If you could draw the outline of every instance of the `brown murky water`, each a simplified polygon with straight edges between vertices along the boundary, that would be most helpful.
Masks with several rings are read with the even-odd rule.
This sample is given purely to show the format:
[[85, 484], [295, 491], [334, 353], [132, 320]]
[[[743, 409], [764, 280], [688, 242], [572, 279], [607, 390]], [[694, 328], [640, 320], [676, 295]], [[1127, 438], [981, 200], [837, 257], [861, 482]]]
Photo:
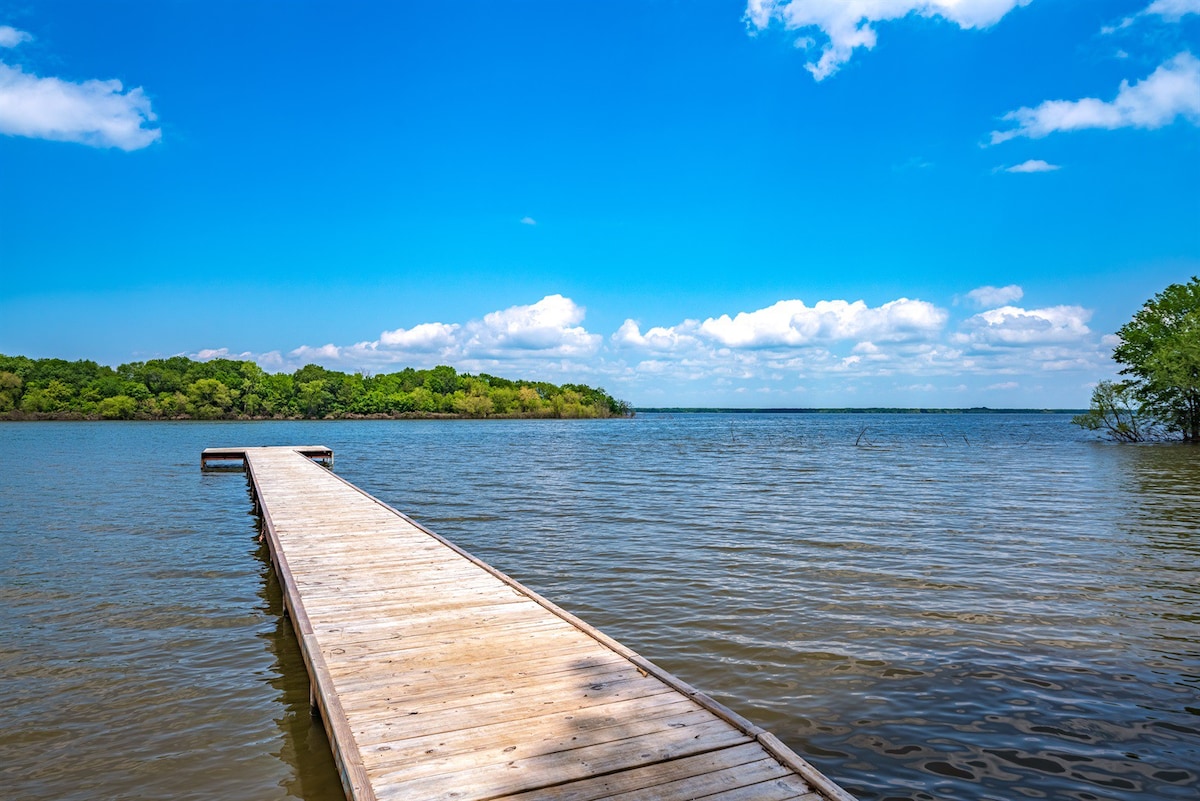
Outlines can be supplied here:
[[862, 799], [1195, 799], [1200, 785], [1200, 449], [1177, 446], [1116, 446], [1086, 441], [1063, 416], [645, 415], [631, 421], [215, 424], [32, 424], [0, 426], [0, 695], [0, 796], [17, 799], [340, 798], [323, 733], [308, 715], [304, 671], [254, 530], [244, 479], [198, 472], [199, 449], [210, 445], [320, 443], [336, 449], [338, 472], [509, 573], [770, 729]]

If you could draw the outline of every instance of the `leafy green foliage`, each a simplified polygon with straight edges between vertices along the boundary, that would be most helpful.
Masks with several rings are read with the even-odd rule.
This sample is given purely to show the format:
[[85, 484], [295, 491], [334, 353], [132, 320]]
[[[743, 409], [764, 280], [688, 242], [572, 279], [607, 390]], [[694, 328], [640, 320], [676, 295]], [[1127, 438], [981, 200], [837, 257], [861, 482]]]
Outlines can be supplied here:
[[309, 364], [294, 372], [269, 374], [253, 362], [222, 359], [199, 362], [182, 356], [123, 364], [115, 369], [92, 362], [0, 355], [0, 419], [176, 419], [180, 418], [221, 419], [388, 417], [559, 417], [582, 418], [633, 416], [632, 407], [599, 389], [577, 384], [558, 386], [548, 383], [505, 379], [486, 374], [471, 376], [444, 365], [427, 370], [404, 369], [399, 372], [374, 376], [343, 373]]
[[1134, 393], [1132, 384], [1124, 382], [1101, 381], [1093, 391], [1090, 408], [1086, 413], [1072, 417], [1072, 423], [1092, 431], [1100, 431], [1113, 440], [1125, 442], [1136, 442], [1154, 438], [1158, 435], [1159, 427], [1157, 423], [1143, 414]]
[[1120, 373], [1131, 378], [1121, 383], [1101, 382], [1093, 393], [1092, 406], [1088, 413], [1075, 418], [1076, 423], [1092, 430], [1105, 430], [1112, 438], [1129, 441], [1157, 438], [1167, 434], [1180, 435], [1185, 441], [1200, 442], [1200, 279], [1194, 277], [1187, 284], [1172, 284], [1147, 302], [1117, 333], [1121, 343], [1114, 349], [1114, 359], [1124, 366]]

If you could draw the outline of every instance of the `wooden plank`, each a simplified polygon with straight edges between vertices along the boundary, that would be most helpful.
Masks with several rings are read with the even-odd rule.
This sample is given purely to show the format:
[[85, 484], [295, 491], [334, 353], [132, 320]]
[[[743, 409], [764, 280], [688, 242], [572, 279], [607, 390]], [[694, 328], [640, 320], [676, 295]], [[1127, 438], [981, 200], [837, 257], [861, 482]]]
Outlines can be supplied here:
[[649, 792], [640, 798], [654, 798], [654, 793], [660, 788], [674, 782], [726, 771], [748, 771], [765, 761], [771, 762], [753, 742], [699, 755], [646, 765], [616, 773], [590, 776], [579, 780], [549, 785], [506, 796], [506, 801], [602, 801], [623, 795]]
[[408, 736], [399, 731], [395, 738], [361, 745], [365, 765], [372, 765], [408, 759], [420, 759], [428, 755], [442, 755], [467, 752], [510, 741], [514, 750], [524, 753], [540, 753], [562, 749], [567, 745], [584, 744], [584, 740], [576, 740], [593, 732], [623, 726], [669, 726], [694, 722], [706, 713], [692, 701], [673, 695], [656, 696], [662, 703], [649, 705], [641, 701], [621, 702], [607, 705], [590, 714], [558, 713], [530, 717], [515, 723], [507, 720], [491, 724], [475, 725], [456, 730], [449, 736], [445, 733], [423, 734]]
[[[661, 718], [618, 720], [609, 715], [597, 719], [603, 723], [593, 723], [585, 719], [575, 722], [582, 725], [562, 726], [559, 718], [553, 719], [552, 725], [533, 725], [527, 720], [519, 738], [514, 738], [511, 732], [502, 732], [495, 726], [473, 729], [470, 738], [429, 736], [408, 741], [391, 751], [376, 752], [371, 759], [364, 753], [364, 762], [376, 776], [389, 771], [402, 771], [406, 779], [461, 770], [468, 770], [543, 757], [568, 751], [580, 751], [573, 758], [587, 760], [589, 752], [603, 753], [622, 748], [635, 748], [651, 737], [661, 739], [670, 736], [677, 740], [697, 739], [710, 733], [727, 734], [725, 729], [713, 731], [717, 724], [698, 706], [688, 713], [679, 713], [669, 706], [675, 728], [666, 728]], [[481, 729], [501, 734], [500, 738], [483, 739], [479, 734]], [[432, 743], [429, 747], [421, 748], [417, 743]]]
[[750, 798], [766, 801], [770, 797], [764, 791], [764, 784], [768, 782], [786, 782], [796, 779], [800, 784], [782, 788], [787, 793], [781, 796], [785, 799], [808, 792], [810, 788], [787, 769], [774, 760], [766, 758], [750, 764], [710, 772], [657, 785], [651, 789], [643, 788], [605, 797], [603, 801], [635, 801], [652, 798], [658, 801], [690, 801], [694, 799], [721, 799], [725, 801], [733, 801], [738, 797], [734, 794], [749, 790], [753, 793]]
[[606, 695], [596, 694], [585, 697], [547, 697], [540, 701], [514, 704], [511, 698], [476, 704], [465, 704], [452, 708], [444, 708], [436, 714], [424, 714], [399, 698], [376, 699], [374, 707], [356, 706], [351, 726], [357, 742], [362, 745], [403, 737], [460, 731], [479, 726], [503, 722], [515, 723], [530, 718], [559, 713], [582, 714], [606, 714], [604, 708], [622, 702], [650, 707], [671, 701], [678, 696], [666, 688], [647, 695], [627, 692], [617, 692]]
[[405, 641], [418, 642], [451, 634], [471, 637], [475, 630], [501, 626], [513, 632], [529, 627], [551, 625], [527, 604], [514, 601], [474, 607], [449, 609], [427, 609], [404, 620], [384, 619], [374, 617], [352, 620], [346, 619], [326, 622], [319, 620], [314, 623], [314, 631], [320, 634], [324, 641], [340, 647], [353, 646], [367, 649], [372, 641]]
[[[337, 646], [325, 646], [326, 657], [335, 658], [339, 667], [352, 674], [363, 664], [386, 661], [398, 679], [407, 674], [417, 675], [431, 673], [458, 679], [469, 676], [476, 677], [489, 673], [506, 676], [534, 673], [544, 667], [556, 667], [562, 664], [580, 667], [596, 664], [628, 666], [624, 659], [610, 651], [598, 650], [584, 640], [576, 638], [564, 638], [553, 641], [532, 638], [498, 644], [483, 636], [469, 638], [466, 646], [460, 645], [450, 654], [444, 634], [428, 637], [413, 637], [391, 640], [374, 640]], [[529, 627], [530, 632], [546, 626], [546, 621], [531, 621]]]
[[468, 683], [456, 678], [461, 673], [427, 669], [408, 670], [403, 662], [385, 663], [375, 660], [361, 660], [354, 669], [346, 669], [337, 675], [338, 690], [345, 696], [358, 693], [373, 693], [402, 689], [409, 706], [419, 711], [433, 711], [440, 706], [479, 703], [513, 698], [535, 700], [554, 693], [567, 697], [589, 697], [618, 688], [647, 695], [657, 692], [661, 683], [641, 676], [625, 661], [601, 661], [597, 653], [598, 664], [571, 667], [570, 660], [561, 663], [557, 671], [545, 673], [519, 672], [497, 677], [476, 676]]
[[618, 772], [650, 763], [662, 762], [746, 743], [749, 738], [721, 721], [710, 720], [701, 731], [668, 729], [613, 743], [496, 763], [476, 764], [469, 759], [436, 761], [416, 767], [406, 766], [396, 770], [383, 769], [372, 772], [379, 786], [388, 788], [382, 798], [396, 797], [391, 793], [398, 792], [409, 798], [419, 798], [425, 801], [470, 801], [499, 798], [545, 782], [549, 776], [559, 781], [568, 781], [597, 774]]
[[677, 678], [291, 448], [224, 449], [222, 453], [242, 453], [277, 571], [348, 799], [498, 799], [578, 801], [705, 798], [723, 801], [805, 801], [849, 799], [848, 795], [776, 739]]

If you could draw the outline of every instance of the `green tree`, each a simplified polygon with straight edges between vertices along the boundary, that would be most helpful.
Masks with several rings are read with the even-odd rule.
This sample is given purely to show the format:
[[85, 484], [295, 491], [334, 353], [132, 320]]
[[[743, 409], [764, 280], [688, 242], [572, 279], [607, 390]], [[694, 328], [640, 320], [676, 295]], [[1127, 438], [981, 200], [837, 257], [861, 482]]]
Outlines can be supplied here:
[[266, 376], [260, 385], [263, 408], [266, 414], [277, 417], [286, 417], [296, 414], [295, 382], [291, 374], [279, 373]]
[[298, 383], [297, 392], [300, 408], [305, 416], [311, 418], [324, 416], [335, 398], [327, 388], [327, 381], [323, 379], [316, 379]]
[[29, 412], [60, 412], [67, 411], [71, 406], [75, 393], [71, 386], [61, 380], [55, 379], [50, 381], [45, 387], [32, 387], [28, 388], [22, 400], [22, 410]]
[[438, 365], [431, 370], [427, 371], [424, 386], [436, 395], [450, 395], [460, 388], [460, 382], [456, 370], [452, 367], [444, 365]]
[[202, 419], [213, 419], [225, 416], [233, 404], [233, 397], [230, 388], [220, 381], [212, 378], [201, 378], [190, 384], [187, 390], [187, 412], [194, 417]]
[[1132, 377], [1128, 383], [1132, 395], [1140, 404], [1139, 413], [1160, 423], [1166, 431], [1181, 434], [1185, 441], [1200, 442], [1200, 279], [1194, 277], [1187, 284], [1172, 284], [1151, 299], [1117, 333], [1121, 343], [1114, 349], [1114, 359], [1124, 366], [1120, 374]]
[[97, 406], [98, 413], [105, 419], [131, 419], [137, 414], [138, 404], [136, 399], [127, 395], [117, 395], [100, 400]]
[[1128, 382], [1100, 381], [1093, 391], [1090, 409], [1084, 414], [1073, 417], [1071, 422], [1088, 430], [1102, 432], [1111, 439], [1124, 442], [1136, 442], [1154, 438], [1158, 428], [1153, 420], [1146, 417], [1141, 411], [1139, 402], [1134, 396], [1133, 385]]
[[0, 371], [0, 412], [7, 412], [16, 408], [19, 404], [23, 382], [19, 375], [5, 371]]

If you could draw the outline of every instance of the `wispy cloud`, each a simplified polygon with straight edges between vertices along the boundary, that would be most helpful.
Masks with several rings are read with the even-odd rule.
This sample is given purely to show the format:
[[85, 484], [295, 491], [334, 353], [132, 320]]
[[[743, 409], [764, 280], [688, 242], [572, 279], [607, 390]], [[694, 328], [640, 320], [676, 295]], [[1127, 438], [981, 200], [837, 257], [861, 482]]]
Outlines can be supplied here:
[[1192, 14], [1200, 14], [1200, 0], [1156, 0], [1138, 13], [1124, 18], [1118, 25], [1104, 27], [1101, 33], [1110, 34], [1123, 29], [1128, 28], [1140, 20], [1149, 17], [1157, 17], [1167, 22], [1177, 23], [1185, 16]]
[[1003, 172], [1016, 173], [1039, 173], [1056, 171], [1062, 168], [1060, 165], [1051, 164], [1043, 160], [1035, 159], [1031, 159], [1016, 165], [1003, 168]]
[[240, 353], [231, 352], [229, 348], [219, 348], [217, 349], [203, 349], [187, 355], [193, 358], [203, 361], [220, 358], [240, 360], [254, 359], [254, 354], [248, 351]]
[[0, 47], [7, 48], [13, 48], [24, 42], [33, 40], [32, 35], [26, 32], [18, 30], [10, 26], [5, 25], [0, 27]]
[[[114, 147], [128, 151], [144, 148], [161, 139], [161, 130], [150, 125], [158, 119], [152, 110], [150, 101], [141, 87], [125, 90], [120, 80], [89, 80], [78, 83], [27, 73], [21, 67], [0, 63], [0, 133], [39, 139], [74, 142], [97, 147]], [[3, 25], [0, 29], [0, 46], [11, 48], [33, 38], [29, 34]]]
[[532, 226], [536, 226], [537, 222], [533, 217], [526, 216], [520, 219], [520, 223], [526, 225]]
[[[820, 81], [836, 73], [841, 66], [849, 61], [857, 48], [872, 49], [877, 42], [877, 33], [872, 24], [902, 18], [912, 14], [927, 17], [940, 17], [955, 23], [962, 28], [985, 28], [995, 24], [1014, 8], [1028, 4], [1031, 0], [748, 0], [744, 16], [747, 28], [753, 32], [764, 30], [777, 22], [789, 31], [819, 31], [826, 39], [817, 58], [808, 62], [806, 67], [816, 80]], [[809, 51], [817, 46], [817, 41], [807, 35], [796, 39], [796, 47]]]
[[1132, 85], [1123, 80], [1114, 100], [1107, 102], [1092, 97], [1074, 101], [1061, 100], [1047, 101], [1036, 107], [1024, 107], [1004, 115], [1003, 120], [1016, 123], [1016, 128], [1004, 131], [992, 131], [991, 144], [998, 144], [1017, 137], [1041, 138], [1055, 132], [1089, 129], [1114, 129], [1128, 127], [1149, 129], [1162, 128], [1180, 117], [1194, 124], [1200, 124], [1200, 61], [1189, 52], [1183, 52], [1158, 67], [1151, 75]]

